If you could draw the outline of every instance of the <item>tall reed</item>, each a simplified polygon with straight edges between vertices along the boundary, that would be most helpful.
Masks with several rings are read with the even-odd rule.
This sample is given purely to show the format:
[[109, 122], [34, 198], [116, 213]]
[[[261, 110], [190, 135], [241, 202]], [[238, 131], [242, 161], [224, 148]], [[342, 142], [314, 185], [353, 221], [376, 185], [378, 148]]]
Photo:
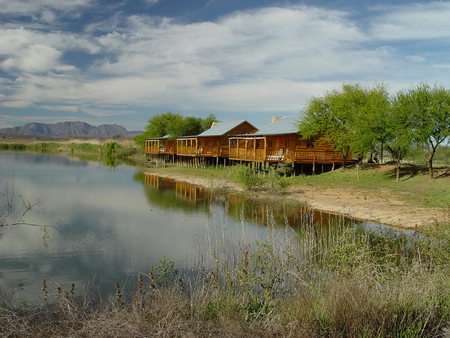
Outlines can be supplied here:
[[[335, 219], [326, 227], [318, 227], [311, 214], [305, 213], [301, 229], [294, 231], [286, 225], [283, 232], [277, 229], [271, 212], [267, 211], [266, 217], [269, 221], [268, 237], [255, 242], [249, 242], [244, 221], [241, 225], [243, 234], [237, 238], [232, 238], [224, 225], [219, 233], [208, 231], [198, 253], [197, 264], [184, 273], [167, 257], [152, 265], [148, 274], [140, 274], [136, 281], [136, 295], [127, 298], [120, 286], [116, 285], [116, 296], [95, 306], [87, 301], [77, 301], [75, 285], [67, 292], [61, 289], [56, 292], [58, 306], [46, 305], [34, 311], [26, 310], [4, 309], [0, 321], [1, 326], [8, 335], [32, 336], [38, 332], [41, 336], [80, 337], [119, 337], [123, 336], [202, 337], [429, 337], [442, 336], [449, 332], [448, 325], [450, 314], [450, 282], [448, 276], [449, 262], [445, 260], [450, 248], [446, 238], [450, 225], [441, 225], [440, 238], [433, 232], [426, 236], [420, 235], [405, 236], [392, 230], [381, 228], [374, 231], [345, 225], [342, 219]], [[44, 297], [48, 299], [50, 286], [45, 282]]]

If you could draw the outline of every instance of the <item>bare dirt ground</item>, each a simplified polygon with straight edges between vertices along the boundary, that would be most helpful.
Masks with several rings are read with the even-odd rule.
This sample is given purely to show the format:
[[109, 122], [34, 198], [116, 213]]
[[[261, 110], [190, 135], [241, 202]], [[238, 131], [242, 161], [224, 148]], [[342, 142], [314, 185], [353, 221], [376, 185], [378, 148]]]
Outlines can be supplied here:
[[315, 190], [314, 188], [292, 187], [289, 193], [291, 198], [302, 201], [306, 201], [311, 208], [328, 212], [347, 215], [362, 220], [389, 225], [397, 228], [416, 229], [439, 222], [443, 222], [448, 221], [448, 215], [444, 210], [436, 208], [422, 208], [407, 204], [394, 198], [383, 199], [366, 197], [359, 193], [350, 193], [343, 190]]
[[[314, 209], [336, 214], [349, 216], [360, 220], [388, 225], [402, 229], [418, 229], [421, 227], [431, 225], [437, 222], [448, 222], [450, 218], [448, 212], [440, 208], [423, 208], [408, 204], [393, 197], [387, 197], [383, 198], [375, 197], [368, 197], [362, 193], [346, 191], [342, 189], [322, 189], [313, 187], [296, 185], [290, 187], [286, 195], [279, 198], [293, 199], [305, 203]], [[239, 185], [228, 182], [221, 179], [212, 180], [194, 176], [175, 173], [166, 173], [158, 172], [155, 175], [174, 179], [209, 188], [226, 188], [230, 190], [242, 191], [243, 189]]]

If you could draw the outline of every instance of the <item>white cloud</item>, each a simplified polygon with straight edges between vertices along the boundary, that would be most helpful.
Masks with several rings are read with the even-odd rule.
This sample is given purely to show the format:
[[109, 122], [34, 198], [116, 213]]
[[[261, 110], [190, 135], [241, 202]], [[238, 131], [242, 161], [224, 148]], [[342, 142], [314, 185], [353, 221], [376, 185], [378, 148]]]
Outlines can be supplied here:
[[69, 1], [51, 0], [13, 0], [15, 1], [7, 0], [0, 0], [0, 11], [5, 15], [28, 15], [36, 18], [52, 21], [54, 20], [54, 15], [51, 11], [55, 10], [60, 12], [76, 14], [77, 10], [91, 6], [93, 4], [93, 0], [73, 0]]
[[[155, 18], [142, 15], [124, 18], [118, 14], [106, 21], [89, 26], [85, 33], [51, 32], [16, 28], [0, 29], [0, 67], [16, 79], [0, 83], [4, 101], [31, 102], [44, 109], [72, 112], [84, 112], [90, 116], [101, 117], [129, 114], [143, 108], [171, 107], [179, 111], [194, 110], [249, 112], [265, 111], [269, 113], [279, 110], [297, 113], [309, 97], [340, 86], [344, 82], [355, 81], [370, 85], [377, 81], [382, 82], [408, 83], [449, 78], [445, 66], [449, 60], [439, 60], [433, 68], [430, 62], [435, 56], [418, 51], [404, 52], [390, 40], [432, 37], [444, 38], [448, 33], [446, 19], [449, 13], [449, 3], [433, 2], [393, 8], [378, 13], [376, 18], [368, 20], [371, 24], [368, 34], [344, 12], [322, 8], [304, 7], [266, 8], [225, 16], [213, 22], [178, 23], [168, 18]], [[86, 71], [64, 62], [63, 54], [69, 51], [82, 51], [96, 56], [96, 61]], [[89, 34], [99, 28], [110, 32], [101, 36]], [[415, 22], [422, 16], [426, 18], [426, 25]], [[90, 1], [78, 1], [78, 6], [88, 6]]]
[[391, 7], [384, 9], [382, 14], [372, 19], [372, 33], [375, 38], [386, 40], [409, 40], [450, 38], [450, 20], [447, 19], [450, 17], [450, 2], [446, 1], [434, 1], [425, 3], [412, 3], [411, 5], [403, 6]]
[[32, 102], [28, 101], [2, 101], [4, 102], [0, 102], [0, 107], [17, 108], [24, 108], [29, 107], [33, 105]]

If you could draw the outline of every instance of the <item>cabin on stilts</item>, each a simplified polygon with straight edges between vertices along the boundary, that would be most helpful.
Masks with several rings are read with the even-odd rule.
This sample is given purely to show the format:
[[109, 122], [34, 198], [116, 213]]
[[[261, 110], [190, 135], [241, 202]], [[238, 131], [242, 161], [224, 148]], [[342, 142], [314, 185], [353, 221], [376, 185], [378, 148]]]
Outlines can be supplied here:
[[[251, 162], [258, 167], [263, 168], [271, 164], [278, 163], [286, 163], [292, 165], [293, 169], [299, 168], [301, 173], [308, 172], [315, 173], [317, 169], [317, 165], [322, 165], [321, 171], [326, 171], [324, 165], [328, 166], [332, 169], [344, 162], [340, 153], [335, 150], [333, 143], [325, 141], [322, 136], [314, 140], [303, 140], [298, 132], [298, 117], [273, 117], [271, 124], [250, 135], [233, 135], [229, 137], [229, 157], [230, 161], [240, 161]], [[345, 162], [352, 162], [348, 157]]]
[[177, 153], [176, 150], [176, 139], [167, 135], [166, 136], [157, 138], [151, 138], [145, 139], [145, 150], [146, 158], [147, 162], [152, 162], [156, 163], [161, 162], [175, 162]]
[[224, 165], [228, 164], [226, 162], [229, 156], [229, 135], [242, 134], [250, 134], [256, 132], [258, 129], [248, 122], [244, 120], [240, 121], [220, 122], [214, 122], [211, 128], [196, 136], [185, 136], [177, 138], [177, 153], [179, 157], [184, 157], [184, 162], [196, 165], [201, 163], [206, 164], [215, 164], [217, 167], [222, 160]]

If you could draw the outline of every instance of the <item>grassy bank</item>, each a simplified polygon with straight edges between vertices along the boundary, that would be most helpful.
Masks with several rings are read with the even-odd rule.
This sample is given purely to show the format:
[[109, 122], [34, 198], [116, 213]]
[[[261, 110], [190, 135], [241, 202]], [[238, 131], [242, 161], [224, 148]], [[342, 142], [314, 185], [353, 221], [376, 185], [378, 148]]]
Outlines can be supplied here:
[[[302, 175], [288, 178], [288, 185], [292, 187], [311, 187], [318, 190], [334, 189], [344, 191], [350, 194], [359, 194], [368, 199], [380, 198], [385, 199], [393, 198], [422, 207], [436, 207], [449, 210], [450, 206], [450, 168], [444, 167], [435, 169], [435, 178], [431, 181], [428, 176], [428, 170], [425, 166], [409, 165], [403, 165], [401, 172], [401, 178], [399, 182], [395, 181], [395, 165], [365, 164], [359, 170], [359, 179], [355, 165], [346, 168], [317, 175]], [[208, 168], [201, 168], [168, 166], [147, 168], [146, 171], [157, 174], [161, 173], [206, 178], [212, 181], [223, 179], [236, 183], [240, 183], [238, 170], [234, 167]], [[249, 190], [250, 195], [252, 190], [258, 194], [264, 193], [264, 189], [255, 188]]]
[[116, 141], [117, 140], [109, 140], [91, 139], [89, 140], [74, 140], [55, 142], [27, 142], [23, 143], [19, 142], [14, 142], [0, 143], [0, 150], [26, 151], [52, 153], [58, 153], [72, 155], [101, 155], [119, 158], [132, 158], [138, 155], [141, 159], [143, 156], [139, 149], [136, 147], [133, 141], [128, 139]]
[[324, 237], [316, 227], [307, 224], [299, 237], [283, 236], [256, 243], [240, 243], [238, 250], [231, 251], [227, 242], [209, 243], [199, 255], [199, 265], [187, 276], [178, 272], [169, 258], [164, 258], [136, 279], [136, 293], [128, 296], [116, 283], [116, 296], [93, 305], [89, 296], [78, 298], [76, 286], [67, 291], [46, 283], [43, 287], [42, 305], [38, 307], [16, 307], [13, 303], [4, 301], [0, 323], [3, 335], [22, 337], [304, 337], [439, 337], [447, 333], [450, 316], [450, 282], [447, 277], [450, 270], [450, 227], [443, 225], [439, 232], [429, 233], [430, 237], [397, 237], [391, 232], [370, 233], [355, 229], [330, 232]]
[[395, 165], [365, 164], [360, 170], [360, 178], [357, 177], [357, 170], [354, 166], [344, 170], [339, 170], [322, 174], [321, 175], [296, 177], [293, 184], [306, 185], [312, 185], [321, 189], [338, 189], [358, 192], [372, 198], [382, 196], [386, 198], [393, 197], [403, 201], [425, 207], [431, 207], [450, 208], [450, 171], [449, 167], [441, 167], [435, 169], [435, 178], [430, 181], [426, 166], [408, 165], [404, 165], [401, 170], [401, 177], [399, 182], [395, 181]]

